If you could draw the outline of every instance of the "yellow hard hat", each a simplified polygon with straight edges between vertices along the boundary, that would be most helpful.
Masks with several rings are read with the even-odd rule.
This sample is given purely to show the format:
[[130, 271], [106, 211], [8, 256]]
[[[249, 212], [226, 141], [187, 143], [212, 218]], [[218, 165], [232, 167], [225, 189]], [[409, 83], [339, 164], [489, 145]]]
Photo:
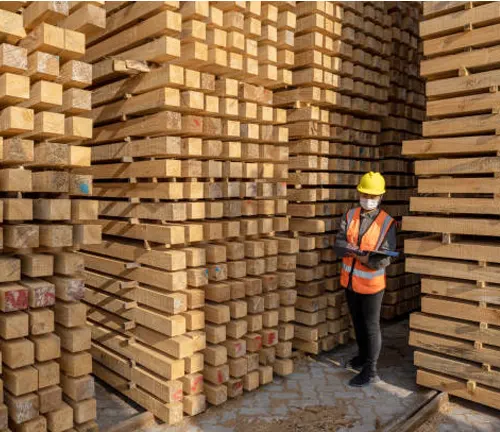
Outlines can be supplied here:
[[369, 172], [362, 176], [358, 185], [357, 190], [361, 193], [372, 195], [381, 195], [385, 193], [385, 182], [384, 178], [380, 173], [376, 172]]

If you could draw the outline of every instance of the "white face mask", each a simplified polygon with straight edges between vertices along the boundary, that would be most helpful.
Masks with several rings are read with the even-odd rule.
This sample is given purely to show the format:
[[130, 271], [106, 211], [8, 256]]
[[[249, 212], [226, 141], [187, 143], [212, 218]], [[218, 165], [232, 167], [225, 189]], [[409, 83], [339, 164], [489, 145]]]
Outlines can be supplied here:
[[366, 199], [368, 198], [360, 197], [360, 204], [363, 209], [367, 211], [370, 211], [375, 209], [379, 206], [380, 202], [380, 198]]

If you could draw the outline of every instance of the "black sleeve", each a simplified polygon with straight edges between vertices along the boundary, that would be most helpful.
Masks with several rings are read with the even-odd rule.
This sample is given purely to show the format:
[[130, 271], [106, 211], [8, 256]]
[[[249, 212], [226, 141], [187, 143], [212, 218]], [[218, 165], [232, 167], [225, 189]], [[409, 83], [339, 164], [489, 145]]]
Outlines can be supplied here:
[[348, 243], [346, 238], [347, 230], [347, 213], [343, 213], [340, 224], [339, 231], [337, 232], [334, 246], [334, 250], [337, 257], [342, 258], [345, 254], [345, 249]]

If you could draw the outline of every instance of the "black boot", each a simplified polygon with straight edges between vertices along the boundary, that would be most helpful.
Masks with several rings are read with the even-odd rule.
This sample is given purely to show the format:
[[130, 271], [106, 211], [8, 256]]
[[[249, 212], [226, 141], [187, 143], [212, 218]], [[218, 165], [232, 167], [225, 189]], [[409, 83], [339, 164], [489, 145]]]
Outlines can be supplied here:
[[358, 355], [346, 362], [345, 367], [345, 368], [350, 369], [361, 371], [362, 368], [365, 362], [362, 358], [362, 357]]
[[380, 379], [375, 371], [371, 371], [371, 370], [367, 368], [363, 368], [359, 374], [358, 374], [349, 381], [349, 385], [353, 387], [362, 387], [366, 386], [380, 382]]

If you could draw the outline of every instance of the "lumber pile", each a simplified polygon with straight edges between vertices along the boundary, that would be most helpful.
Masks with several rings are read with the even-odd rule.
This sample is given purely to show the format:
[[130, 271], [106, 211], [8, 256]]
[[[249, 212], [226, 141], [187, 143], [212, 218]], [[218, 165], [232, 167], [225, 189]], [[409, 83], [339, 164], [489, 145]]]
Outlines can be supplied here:
[[293, 371], [292, 349], [295, 291], [295, 271], [298, 240], [277, 233], [288, 231], [286, 188], [288, 161], [286, 110], [274, 106], [273, 90], [290, 83], [295, 21], [294, 2], [106, 2], [106, 28], [88, 37], [84, 59], [93, 64], [92, 110], [88, 115], [95, 123], [94, 137], [81, 143], [92, 150], [92, 166], [79, 172], [94, 176], [93, 196], [98, 200], [99, 221], [105, 234], [103, 244], [84, 247], [80, 255], [85, 259], [86, 294], [95, 375], [166, 422], [171, 424], [204, 411], [206, 402], [216, 405], [272, 381], [273, 374], [287, 375]]
[[426, 79], [427, 119], [423, 124], [423, 140], [406, 141], [402, 149], [405, 155], [421, 159], [415, 163], [419, 196], [411, 199], [411, 209], [415, 214], [404, 219], [403, 229], [427, 234], [424, 238], [406, 240], [405, 251], [410, 256], [406, 263], [407, 271], [422, 274], [422, 312], [410, 315], [410, 344], [416, 348], [414, 362], [418, 369], [417, 384], [446, 391], [453, 395], [499, 409], [500, 405], [499, 355], [499, 290], [498, 196], [499, 117], [497, 104], [500, 72], [498, 68], [500, 5], [495, 2], [424, 2], [423, 17], [420, 27], [425, 59], [420, 64], [420, 74]]
[[[424, 114], [425, 100], [423, 79], [419, 75], [419, 63], [421, 54], [421, 44], [419, 40], [418, 27], [422, 6], [417, 2], [387, 2], [386, 7], [392, 21], [391, 33], [392, 53], [390, 59], [390, 72], [391, 84], [389, 94], [389, 115], [382, 120], [382, 131], [380, 137], [380, 171], [391, 177], [383, 203], [408, 206], [410, 197], [416, 194], [416, 181], [414, 176], [413, 163], [408, 157], [402, 154], [402, 140], [421, 139]], [[397, 216], [398, 227], [397, 238], [397, 249], [402, 255], [387, 268], [387, 286], [382, 309], [382, 318], [391, 319], [409, 312], [418, 308], [420, 296], [419, 276], [414, 274], [405, 274], [403, 250], [404, 240], [415, 235], [400, 230], [402, 217]]]
[[87, 351], [90, 347], [90, 332], [86, 325], [86, 307], [81, 301], [85, 290], [82, 277], [83, 259], [75, 252], [80, 246], [100, 243], [101, 227], [97, 223], [97, 202], [85, 199], [92, 193], [92, 176], [75, 173], [77, 168], [90, 166], [90, 150], [76, 145], [80, 140], [92, 138], [92, 121], [82, 115], [91, 108], [89, 91], [83, 89], [92, 83], [91, 67], [80, 60], [85, 51], [85, 36], [104, 26], [104, 12], [96, 1], [92, 5], [82, 2], [0, 2], [0, 80], [1, 84], [0, 141], [1, 146], [0, 173], [2, 253], [0, 257], [0, 347], [2, 354], [2, 386], [0, 401], [0, 429], [16, 431], [97, 431], [92, 365]]
[[[289, 201], [290, 229], [298, 235], [300, 247], [297, 272], [297, 286], [298, 294], [294, 348], [316, 354], [348, 340], [349, 317], [343, 290], [340, 286], [338, 276], [338, 261], [332, 249], [341, 214], [357, 203], [356, 185], [361, 175], [368, 171], [377, 171], [379, 154], [378, 139], [381, 129], [381, 119], [387, 115], [390, 64], [388, 58], [391, 47], [391, 20], [382, 3], [360, 2], [297, 2], [297, 27], [295, 37], [295, 63], [293, 69], [293, 87], [275, 94], [275, 99], [288, 108], [288, 123], [290, 143]], [[404, 210], [401, 205], [390, 205], [388, 209], [393, 214], [401, 214]]]

